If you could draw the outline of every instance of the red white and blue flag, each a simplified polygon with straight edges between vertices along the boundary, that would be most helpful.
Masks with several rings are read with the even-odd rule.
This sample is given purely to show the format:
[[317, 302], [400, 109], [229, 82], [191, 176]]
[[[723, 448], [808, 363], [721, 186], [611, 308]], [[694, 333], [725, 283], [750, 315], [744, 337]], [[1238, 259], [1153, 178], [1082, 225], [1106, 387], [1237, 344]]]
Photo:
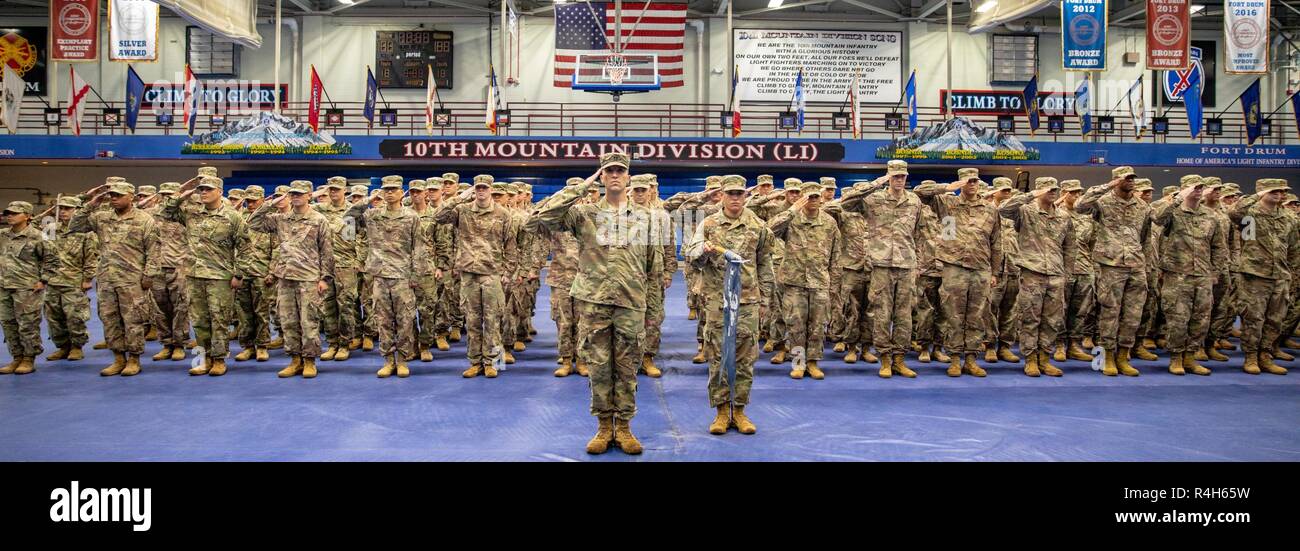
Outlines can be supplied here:
[[[684, 43], [687, 8], [686, 3], [650, 2], [623, 2], [621, 18], [621, 40], [615, 44], [616, 15], [613, 2], [571, 2], [554, 6], [556, 23], [554, 87], [571, 87], [578, 56], [607, 54], [616, 49], [628, 55], [639, 54], [657, 54], [658, 71], [662, 88], [679, 87], [684, 84]], [[585, 67], [582, 74], [601, 75], [601, 67]], [[632, 67], [632, 75], [651, 70]]]
[[199, 83], [187, 63], [184, 75], [183, 114], [188, 136], [193, 136], [198, 113]]

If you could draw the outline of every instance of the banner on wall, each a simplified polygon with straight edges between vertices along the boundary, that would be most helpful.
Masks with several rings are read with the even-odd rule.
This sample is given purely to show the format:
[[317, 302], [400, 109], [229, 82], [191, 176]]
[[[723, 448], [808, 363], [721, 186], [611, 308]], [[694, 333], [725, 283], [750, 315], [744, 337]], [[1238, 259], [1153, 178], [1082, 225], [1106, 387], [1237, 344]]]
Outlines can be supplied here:
[[43, 97], [46, 93], [46, 77], [47, 71], [45, 59], [48, 27], [13, 27], [0, 30], [0, 64], [9, 67], [21, 76], [26, 85], [26, 94]]
[[82, 62], [97, 60], [99, 29], [99, 0], [50, 0], [50, 26], [49, 57], [51, 61]]
[[218, 36], [225, 37], [241, 45], [255, 49], [260, 48], [262, 40], [256, 28], [257, 18], [257, 0], [223, 0], [219, 1], [201, 0], [152, 0], [157, 3], [168, 8], [177, 15]]
[[1224, 7], [1225, 57], [1225, 72], [1231, 74], [1254, 73], [1267, 73], [1268, 67], [1269, 22], [1270, 10], [1269, 0], [1225, 0]]
[[1063, 69], [1075, 71], [1100, 71], [1106, 69], [1106, 40], [1108, 16], [1107, 9], [1107, 0], [1061, 0], [1061, 11]]
[[[997, 116], [1002, 115], [1022, 116], [1026, 114], [1023, 92], [1011, 90], [953, 90], [952, 95], [953, 114], [960, 115]], [[1039, 111], [1044, 115], [1053, 115], [1074, 116], [1076, 97], [1062, 92], [1038, 91]], [[940, 113], [946, 113], [948, 90], [940, 90]]]
[[109, 0], [109, 59], [113, 61], [157, 61], [157, 53], [159, 6], [151, 0]]
[[308, 125], [274, 112], [262, 112], [240, 120], [230, 120], [214, 131], [193, 136], [192, 141], [184, 144], [181, 149], [181, 155], [207, 154], [265, 156], [298, 155], [316, 156], [323, 155], [349, 155], [353, 152], [350, 144], [338, 141], [328, 132], [318, 132]]
[[1187, 70], [1190, 60], [1190, 4], [1188, 0], [1147, 0], [1146, 33], [1146, 68], [1156, 70]]
[[737, 97], [742, 101], [764, 101], [788, 103], [792, 100], [797, 75], [803, 70], [806, 102], [828, 102], [842, 103], [856, 71], [860, 71], [860, 102], [897, 104], [903, 85], [902, 53], [903, 35], [896, 31], [743, 29], [734, 29], [733, 39], [736, 73], [742, 75], [737, 85]]
[[887, 145], [877, 148], [875, 156], [876, 160], [902, 159], [912, 161], [943, 160], [988, 161], [999, 160], [1022, 161], [1038, 160], [1040, 156], [1039, 150], [1028, 147], [1012, 134], [1002, 133], [992, 128], [985, 128], [966, 117], [958, 116], [947, 120], [936, 123], [925, 129], [894, 139]]
[[1193, 41], [1190, 48], [1189, 63], [1187, 69], [1165, 71], [1159, 74], [1153, 94], [1163, 94], [1163, 102], [1174, 105], [1183, 103], [1183, 95], [1190, 87], [1193, 73], [1199, 75], [1202, 107], [1214, 107], [1216, 103], [1217, 43], [1213, 41]]

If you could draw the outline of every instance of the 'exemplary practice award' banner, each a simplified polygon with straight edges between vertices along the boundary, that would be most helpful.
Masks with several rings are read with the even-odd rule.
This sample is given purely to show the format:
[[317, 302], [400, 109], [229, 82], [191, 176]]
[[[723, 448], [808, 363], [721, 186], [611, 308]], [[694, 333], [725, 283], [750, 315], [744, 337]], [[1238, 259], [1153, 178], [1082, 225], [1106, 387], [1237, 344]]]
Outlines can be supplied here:
[[158, 24], [159, 20], [159, 6], [151, 0], [109, 0], [109, 34], [110, 40], [109, 59], [113, 61], [157, 61]]
[[50, 0], [50, 24], [49, 57], [51, 61], [85, 62], [97, 60], [98, 44], [99, 0]]
[[859, 72], [860, 102], [897, 104], [902, 88], [902, 32], [892, 31], [735, 29], [733, 38], [736, 72], [740, 77], [736, 87], [736, 97], [744, 101], [766, 101], [788, 103], [793, 99], [796, 76], [803, 70], [806, 102], [844, 102], [856, 71]]
[[1224, 7], [1225, 57], [1225, 72], [1230, 74], [1253, 73], [1268, 73], [1268, 30], [1270, 7], [1269, 0], [1225, 0]]
[[1062, 0], [1061, 9], [1063, 69], [1067, 70], [1084, 71], [1100, 71], [1106, 69], [1106, 30], [1108, 17], [1106, 0]]
[[1188, 0], [1147, 0], [1146, 41], [1146, 68], [1156, 70], [1186, 70], [1189, 64], [1190, 38], [1190, 6]]

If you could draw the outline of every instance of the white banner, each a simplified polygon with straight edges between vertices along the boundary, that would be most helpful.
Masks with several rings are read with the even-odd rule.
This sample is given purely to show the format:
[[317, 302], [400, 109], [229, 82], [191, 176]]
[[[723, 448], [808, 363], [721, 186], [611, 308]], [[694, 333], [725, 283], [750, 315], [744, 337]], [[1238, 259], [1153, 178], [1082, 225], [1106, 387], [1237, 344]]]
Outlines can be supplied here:
[[899, 101], [903, 78], [901, 59], [903, 37], [901, 32], [892, 31], [735, 29], [733, 36], [735, 62], [740, 79], [735, 95], [742, 101], [789, 102], [793, 99], [795, 80], [801, 68], [804, 72], [806, 102], [845, 102], [856, 71], [860, 71], [859, 89], [861, 102], [894, 104]]
[[151, 0], [109, 0], [109, 26], [110, 30], [109, 57], [111, 61], [157, 61], [157, 53], [159, 6]]
[[1270, 8], [1270, 0], [1224, 0], [1224, 24], [1225, 38], [1224, 71], [1229, 74], [1252, 73], [1268, 73], [1269, 22]]
[[3, 84], [0, 88], [0, 119], [10, 134], [17, 133], [19, 114], [26, 86], [21, 76], [8, 65], [0, 65], [3, 72]]
[[256, 28], [257, 0], [153, 0], [158, 4], [167, 7], [183, 18], [219, 36], [225, 37], [250, 48], [261, 48], [261, 37]]

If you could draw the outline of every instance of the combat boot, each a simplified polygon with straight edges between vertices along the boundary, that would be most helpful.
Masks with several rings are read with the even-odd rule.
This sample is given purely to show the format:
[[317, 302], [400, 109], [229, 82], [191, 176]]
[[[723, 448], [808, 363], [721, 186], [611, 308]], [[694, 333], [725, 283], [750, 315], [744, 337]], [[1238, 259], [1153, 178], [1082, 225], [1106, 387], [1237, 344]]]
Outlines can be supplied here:
[[[337, 345], [334, 357], [334, 361], [347, 361], [350, 357], [350, 350], [346, 345]], [[258, 361], [263, 361], [261, 356], [265, 353], [265, 349], [258, 349]]]
[[1083, 338], [1081, 344], [1084, 349], [1090, 351], [1094, 349], [1096, 345], [1094, 339], [1090, 336]]
[[1237, 346], [1226, 339], [1218, 339], [1215, 344], [1215, 348], [1219, 350], [1235, 350]]
[[108, 347], [107, 343], [104, 341], [99, 341], [92, 346], [92, 349], [97, 350], [107, 349]]
[[[246, 347], [238, 354], [234, 358], [234, 360], [239, 362], [246, 361], [253, 359], [256, 352], [255, 347]], [[330, 351], [335, 350], [331, 346]]]
[[836, 342], [832, 350], [836, 353], [844, 353], [846, 348], [845, 342]]
[[1183, 353], [1183, 365], [1184, 369], [1196, 375], [1207, 376], [1211, 374], [1211, 370], [1197, 363], [1194, 356], [1187, 353]]
[[292, 377], [301, 373], [303, 366], [302, 358], [298, 355], [293, 355], [289, 364], [283, 369], [277, 373], [277, 377], [284, 378]]
[[643, 447], [631, 431], [630, 426], [630, 420], [621, 420], [615, 419], [615, 430], [614, 437], [615, 441], [623, 452], [630, 455], [637, 455], [642, 453]]
[[765, 353], [772, 353], [776, 346], [776, 342], [770, 339], [765, 342], [762, 351]]
[[140, 372], [141, 368], [139, 361], [139, 354], [127, 354], [126, 363], [120, 374], [126, 377], [137, 375]]
[[1046, 352], [1040, 351], [1039, 353], [1039, 367], [1042, 373], [1048, 376], [1055, 377], [1059, 377], [1063, 375], [1063, 371], [1048, 362], [1048, 356]]
[[554, 377], [566, 377], [572, 373], [572, 358], [561, 357], [561, 366], [554, 371]]
[[1154, 340], [1149, 338], [1142, 338], [1140, 347], [1148, 350], [1156, 348], [1156, 344]]
[[476, 377], [481, 373], [482, 369], [480, 364], [474, 363], [467, 369], [462, 372], [462, 377], [467, 378], [472, 378]]
[[986, 371], [977, 365], [975, 358], [975, 354], [966, 354], [963, 369], [965, 373], [978, 377], [986, 377]]
[[1018, 363], [1021, 359], [1011, 352], [1009, 343], [999, 343], [997, 351], [998, 360], [1011, 363]]
[[1027, 353], [1025, 357], [1025, 365], [1023, 369], [1026, 375], [1032, 377], [1039, 377], [1041, 373], [1038, 366], [1038, 356], [1034, 353]]
[[892, 357], [892, 370], [899, 375], [908, 378], [915, 378], [917, 373], [905, 366], [903, 354], [894, 354]]
[[698, 316], [697, 314], [697, 310], [694, 308], [690, 308], [688, 314], [688, 320], [696, 320]]
[[362, 351], [372, 351], [374, 348], [374, 342], [372, 338], [368, 337], [364, 337], [362, 341]]
[[269, 342], [265, 348], [272, 349], [282, 349], [284, 346], [284, 341], [282, 337], [277, 337]]
[[961, 357], [957, 354], [953, 354], [950, 359], [950, 364], [945, 373], [950, 377], [960, 377], [962, 374]]
[[704, 352], [702, 342], [697, 345], [697, 352], [692, 358], [692, 363], [697, 364], [701, 364], [706, 362], [705, 354]]
[[66, 358], [68, 354], [68, 349], [60, 348], [45, 358], [48, 361], [57, 361], [62, 360]]
[[490, 378], [496, 378], [498, 375], [498, 370], [496, 366], [495, 362], [491, 362], [483, 364], [483, 373], [485, 377]]
[[1228, 361], [1228, 357], [1220, 352], [1219, 351], [1216, 346], [1211, 346], [1204, 349], [1208, 360], [1223, 362], [1224, 361]]
[[211, 367], [208, 371], [208, 376], [220, 376], [225, 374], [227, 369], [224, 358], [220, 358], [211, 360]]
[[353, 338], [348, 341], [347, 346], [348, 350], [356, 350], [360, 348], [361, 344], [361, 338]]
[[1053, 355], [1053, 359], [1056, 361], [1061, 362], [1067, 361], [1068, 357], [1066, 352], [1067, 346], [1064, 341], [1058, 341], [1056, 344]]
[[1170, 355], [1170, 360], [1168, 366], [1168, 371], [1172, 374], [1180, 376], [1185, 375], [1185, 370], [1183, 366], [1183, 353], [1175, 352]]
[[13, 357], [11, 362], [3, 367], [0, 367], [0, 374], [13, 374], [21, 362], [21, 358], [17, 357]]
[[504, 364], [515, 364], [515, 359], [513, 355], [509, 350], [505, 350], [502, 354]]
[[817, 364], [818, 360], [806, 360], [806, 369], [810, 377], [815, 380], [821, 380], [825, 378], [824, 374]]
[[446, 334], [440, 334], [436, 337], [435, 342], [436, 347], [441, 351], [448, 351], [450, 347], [447, 341]]
[[161, 361], [170, 359], [172, 347], [170, 346], [164, 346], [160, 351], [150, 358], [154, 361]]
[[15, 367], [14, 374], [18, 375], [29, 374], [35, 371], [34, 360], [36, 358], [29, 356], [21, 357], [18, 365]]
[[396, 363], [396, 375], [400, 378], [406, 378], [410, 376], [410, 371], [406, 361], [402, 360], [399, 356]]
[[1198, 361], [1208, 361], [1209, 358], [1204, 347], [1201, 347], [1196, 350], [1194, 354], [1194, 358]]
[[773, 364], [782, 364], [787, 360], [785, 347], [783, 345], [769, 361]]
[[[335, 356], [337, 352], [337, 347], [331, 344], [326, 351], [319, 356], [319, 359], [326, 361], [333, 361]], [[241, 359], [237, 357], [236, 360], [246, 360], [246, 358]]]
[[923, 347], [921, 351], [918, 354], [918, 361], [922, 363], [929, 363], [932, 361], [931, 354], [931, 347]]
[[1135, 357], [1138, 359], [1146, 361], [1156, 361], [1160, 358], [1153, 353], [1143, 347], [1135, 346], [1130, 349], [1130, 357]]
[[316, 377], [318, 373], [316, 365], [316, 359], [311, 357], [304, 357], [302, 360], [302, 377], [308, 379]]
[[171, 361], [181, 361], [185, 359], [186, 355], [185, 348], [182, 346], [172, 346], [172, 352], [170, 358]]
[[461, 339], [461, 332], [459, 327], [453, 327], [449, 329], [448, 337], [449, 342], [459, 342]]
[[647, 376], [654, 378], [658, 378], [662, 376], [662, 372], [655, 364], [652, 356], [647, 354], [643, 356], [642, 370], [644, 371]]
[[741, 434], [751, 435], [756, 433], [756, 427], [750, 419], [745, 415], [744, 406], [736, 405], [733, 409], [731, 419], [731, 426], [735, 427]]
[[1117, 349], [1105, 349], [1103, 352], [1104, 362], [1102, 374], [1108, 376], [1118, 376], [1118, 367], [1116, 362], [1116, 358], [1118, 354]]
[[857, 346], [849, 346], [847, 353], [843, 358], [844, 362], [851, 364], [858, 362], [858, 350]]
[[730, 404], [718, 405], [715, 418], [708, 428], [709, 434], [720, 435], [725, 434], [732, 421], [730, 412], [731, 408]]
[[918, 342], [913, 340], [910, 344], [913, 351], [919, 353], [922, 347], [921, 346]]
[[381, 368], [377, 373], [377, 378], [388, 378], [393, 374], [395, 369], [394, 356], [390, 355], [385, 357], [385, 362]]
[[1295, 350], [1296, 349], [1300, 349], [1300, 341], [1298, 341], [1294, 338], [1287, 338], [1284, 343], [1284, 347]]
[[1163, 350], [1167, 350], [1168, 341], [1166, 337], [1160, 337], [1156, 339], [1156, 346]]
[[516, 340], [513, 345], [513, 350], [516, 352], [521, 352], [526, 350], [526, 345], [524, 342]]
[[998, 356], [998, 351], [996, 345], [985, 345], [984, 347], [985, 351], [984, 355], [986, 363], [997, 363], [999, 359]]
[[1292, 361], [1296, 358], [1288, 353], [1280, 349], [1275, 349], [1271, 354], [1272, 357], [1284, 361]]
[[430, 362], [433, 360], [431, 351], [427, 348], [421, 348], [419, 358], [421, 362]]
[[861, 351], [861, 357], [862, 361], [869, 363], [877, 363], [880, 359], [870, 352], [870, 347], [867, 345], [863, 345]]
[[[1130, 355], [1130, 348], [1119, 348], [1116, 360], [1116, 366], [1121, 374], [1126, 376], [1135, 377], [1140, 375], [1139, 371], [1129, 363]], [[1136, 349], [1141, 347], [1132, 347]]]
[[936, 345], [932, 345], [932, 357], [936, 362], [945, 363], [950, 362], [950, 357], [942, 349], [939, 345], [935, 344]]
[[792, 369], [788, 375], [793, 379], [802, 379], [805, 374], [805, 366], [798, 365], [792, 365]]
[[1068, 348], [1066, 352], [1067, 358], [1071, 360], [1084, 361], [1092, 361], [1093, 357], [1082, 348], [1079, 345], [1076, 341], [1071, 340]]
[[80, 347], [74, 347], [69, 350], [67, 357], [67, 361], [79, 361], [84, 359], [84, 354]]
[[158, 337], [157, 327], [150, 326], [150, 327], [146, 334], [145, 339], [148, 342], [157, 341]]
[[589, 377], [589, 371], [584, 361], [579, 358], [576, 362], [575, 366], [575, 370], [580, 376], [585, 377]]
[[1260, 352], [1258, 356], [1259, 358], [1258, 363], [1260, 368], [1265, 372], [1277, 375], [1286, 375], [1288, 370], [1274, 363], [1272, 354], [1264, 352]]
[[603, 416], [598, 418], [598, 430], [596, 434], [588, 443], [586, 447], [587, 454], [604, 454], [608, 449], [609, 444], [613, 441], [613, 435], [614, 431], [613, 424], [613, 418], [610, 416]]
[[1243, 365], [1243, 369], [1247, 374], [1257, 375], [1261, 373], [1261, 370], [1258, 363], [1258, 354], [1254, 352], [1246, 352]]
[[205, 356], [199, 366], [195, 366], [188, 370], [188, 374], [192, 376], [199, 376], [206, 375], [211, 367], [211, 360]]
[[893, 374], [891, 356], [887, 353], [882, 353], [883, 360], [880, 363], [880, 367], [878, 372], [878, 376], [886, 379], [891, 378]]
[[114, 351], [114, 355], [115, 359], [114, 362], [100, 372], [100, 376], [110, 376], [119, 375], [126, 366], [126, 358], [124, 353]]

